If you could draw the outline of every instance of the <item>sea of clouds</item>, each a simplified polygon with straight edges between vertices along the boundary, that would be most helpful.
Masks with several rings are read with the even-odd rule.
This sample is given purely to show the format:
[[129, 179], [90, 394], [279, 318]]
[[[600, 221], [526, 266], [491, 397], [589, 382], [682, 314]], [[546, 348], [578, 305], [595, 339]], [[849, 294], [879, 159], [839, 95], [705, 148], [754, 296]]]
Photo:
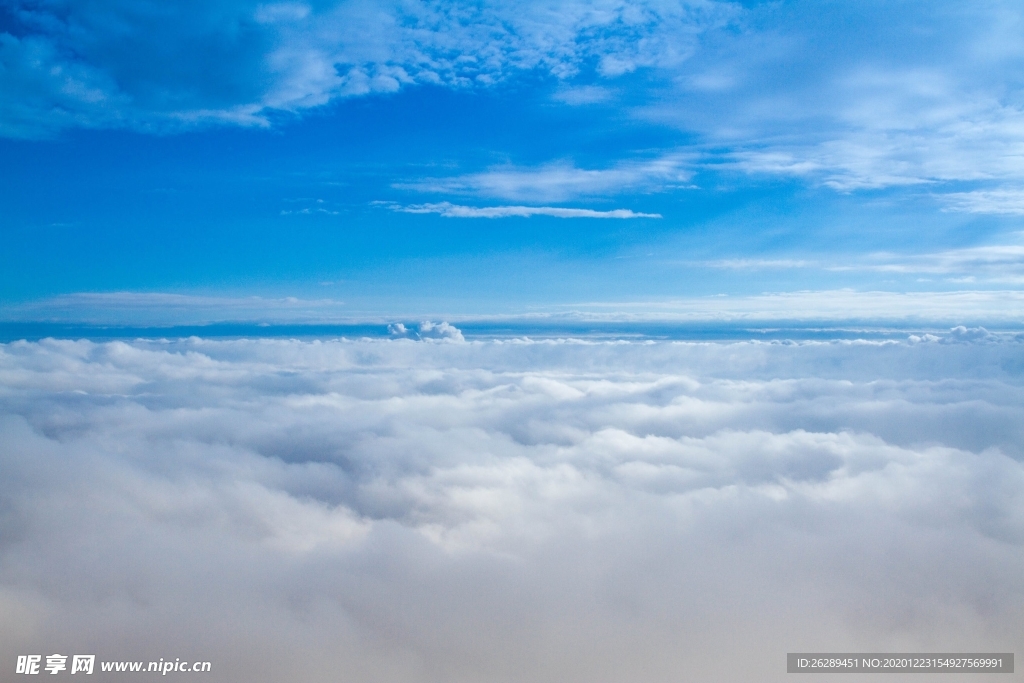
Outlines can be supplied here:
[[17, 654], [94, 653], [99, 660], [209, 659], [205, 681], [768, 681], [785, 679], [786, 651], [1020, 651], [1024, 604], [1024, 340], [967, 330], [894, 342], [722, 343], [494, 340], [465, 342], [453, 333], [430, 338], [434, 325], [414, 339], [304, 341], [267, 339], [14, 342], [0, 346], [0, 664], [12, 668]]

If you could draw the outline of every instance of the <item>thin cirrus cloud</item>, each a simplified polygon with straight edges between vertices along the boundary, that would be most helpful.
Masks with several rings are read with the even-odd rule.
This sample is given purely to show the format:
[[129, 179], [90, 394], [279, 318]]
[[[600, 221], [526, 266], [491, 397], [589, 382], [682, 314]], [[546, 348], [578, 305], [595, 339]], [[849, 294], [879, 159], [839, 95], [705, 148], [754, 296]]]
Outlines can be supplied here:
[[[905, 257], [899, 259], [888, 258], [884, 255], [876, 256], [873, 263], [866, 263], [861, 268], [887, 272], [923, 273], [942, 275], [964, 275], [995, 281], [1005, 281], [1024, 282], [1024, 245], [1016, 244], [973, 247]], [[835, 270], [858, 267], [832, 266]]]
[[[811, 259], [787, 259], [739, 258], [692, 262], [699, 266], [730, 270], [817, 269], [840, 272], [851, 272], [862, 271], [949, 276], [964, 276], [991, 282], [1024, 282], [1024, 245], [1017, 243], [988, 245], [917, 254], [876, 253], [854, 259], [846, 258], [841, 264], [827, 258]], [[1015, 236], [1019, 239], [1022, 235], [1018, 232]]]
[[732, 270], [786, 269], [795, 268], [805, 268], [815, 266], [815, 262], [803, 259], [768, 259], [734, 258], [695, 262], [694, 265]]
[[332, 210], [321, 207], [304, 207], [304, 208], [293, 210], [281, 210], [279, 214], [283, 216], [292, 215], [313, 215], [317, 214], [326, 215], [340, 215], [340, 212], [336, 210]]
[[[966, 323], [1016, 329], [1024, 318], [1024, 292], [1012, 289], [958, 289], [951, 291], [862, 291], [843, 289], [770, 292], [754, 295], [719, 295], [621, 301], [590, 301], [533, 306], [529, 314], [507, 315], [459, 316], [460, 320], [505, 324], [514, 330], [519, 322], [545, 321], [557, 328], [559, 324], [586, 321], [636, 324], [670, 322], [693, 323], [727, 323], [742, 322], [805, 326], [808, 322], [857, 323], [906, 329]], [[384, 325], [380, 308], [369, 314], [357, 304], [334, 299], [192, 296], [171, 293], [103, 292], [72, 294], [0, 307], [0, 322], [48, 321], [57, 324], [102, 324], [132, 326], [190, 325], [223, 322], [298, 324], [304, 323]], [[794, 262], [717, 265], [732, 268], [812, 267]], [[907, 272], [901, 261], [864, 266], [887, 272]], [[440, 317], [444, 315], [394, 310], [395, 316]], [[934, 264], [924, 264], [909, 272], [934, 274]], [[993, 282], [1018, 282], [1012, 275], [990, 276]], [[970, 275], [970, 271], [949, 268], [940, 272], [944, 275]]]
[[1024, 64], [1018, 38], [1024, 19], [1019, 3], [999, 2], [967, 7], [956, 3], [926, 3], [839, 5], [797, 2], [750, 10], [761, 30], [740, 20], [745, 29], [726, 39], [716, 34], [695, 57], [684, 64], [673, 84], [636, 109], [637, 116], [702, 134], [703, 143], [717, 145], [722, 154], [707, 163], [757, 176], [790, 176], [845, 192], [924, 185], [941, 194], [948, 184], [965, 181], [988, 183], [996, 195], [953, 199], [961, 209], [998, 213], [1004, 188], [1021, 185], [1020, 159], [1024, 149], [1021, 70]]
[[109, 342], [43, 340], [0, 345], [0, 493], [5, 506], [0, 562], [0, 658], [81, 647], [101, 660], [210, 660], [217, 681], [336, 681], [340, 672], [363, 681], [622, 681], [643, 670], [645, 680], [784, 681], [787, 650], [938, 650], [1012, 651], [1023, 624], [1024, 487], [1020, 342], [958, 330], [902, 342], [652, 343], [517, 340], [462, 343], [411, 340], [311, 341], [254, 339]]
[[608, 102], [614, 98], [614, 93], [609, 89], [604, 87], [591, 85], [586, 86], [566, 87], [561, 88], [552, 95], [552, 99], [559, 102], [570, 105], [575, 106], [599, 104]]
[[748, 321], [752, 323], [805, 323], [814, 321], [847, 324], [855, 321], [861, 324], [890, 326], [903, 329], [938, 324], [956, 325], [965, 322], [1018, 329], [1024, 316], [1024, 292], [1014, 289], [999, 289], [959, 289], [951, 291], [862, 291], [848, 289], [785, 291], [743, 296], [719, 295], [673, 299], [637, 301], [627, 303], [594, 301], [571, 304], [569, 310], [597, 320], [678, 321]]
[[497, 218], [543, 216], [561, 218], [631, 219], [642, 218], [662, 218], [661, 214], [636, 212], [626, 209], [601, 210], [543, 206], [506, 206], [474, 207], [452, 204], [447, 202], [408, 205], [386, 204], [392, 211], [416, 214], [434, 214], [451, 218]]
[[[1016, 112], [1013, 121], [1004, 126], [994, 126], [987, 120], [959, 120], [948, 123], [950, 128], [969, 128], [966, 132], [941, 131], [891, 132], [865, 131], [837, 132], [835, 138], [811, 145], [791, 146], [785, 144], [730, 152], [725, 160], [710, 163], [721, 168], [731, 168], [753, 175], [780, 175], [804, 178], [842, 192], [905, 186], [934, 185], [966, 181], [1019, 184], [1023, 177], [1017, 161], [1024, 152], [1024, 140], [1018, 133], [1024, 125], [1024, 112]], [[979, 213], [1018, 214], [1022, 212], [1018, 189], [1000, 189], [971, 192], [954, 192], [937, 197], [951, 209]]]
[[1024, 190], [1019, 187], [1009, 187], [1002, 189], [947, 193], [938, 197], [948, 211], [952, 211], [983, 214], [1010, 215], [1017, 216], [1024, 215]]
[[228, 296], [184, 294], [179, 293], [122, 291], [118, 292], [79, 292], [0, 307], [0, 319], [10, 321], [43, 319], [58, 322], [96, 324], [135, 325], [199, 324], [226, 321], [285, 322], [309, 322], [329, 320], [352, 315], [344, 302], [330, 298], [302, 299], [295, 297]]
[[534, 167], [505, 166], [492, 168], [481, 172], [449, 177], [431, 178], [394, 184], [395, 188], [427, 193], [465, 195], [523, 201], [564, 201], [587, 196], [612, 195], [630, 191], [662, 191], [672, 188], [690, 188], [696, 156], [689, 153], [673, 152], [654, 159], [623, 161], [605, 168], [579, 168], [573, 162], [561, 161]]

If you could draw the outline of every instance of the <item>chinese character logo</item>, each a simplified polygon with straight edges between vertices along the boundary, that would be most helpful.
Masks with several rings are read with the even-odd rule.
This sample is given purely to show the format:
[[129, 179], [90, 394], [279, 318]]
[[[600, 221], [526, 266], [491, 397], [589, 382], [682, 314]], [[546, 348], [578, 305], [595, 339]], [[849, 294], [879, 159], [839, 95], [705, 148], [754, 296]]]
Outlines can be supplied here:
[[72, 661], [71, 674], [79, 673], [92, 674], [93, 672], [95, 660], [95, 655], [74, 655]]
[[[41, 673], [40, 669], [42, 664], [43, 655], [18, 655], [15, 674], [37, 675]], [[93, 675], [96, 655], [72, 655], [70, 674], [83, 673]], [[44, 670], [49, 674], [54, 675], [67, 670], [68, 655], [53, 654], [46, 656]]]
[[54, 675], [61, 671], [66, 670], [66, 662], [69, 656], [57, 654], [54, 654], [47, 656], [47, 663], [45, 669], [48, 673]]
[[38, 674], [42, 655], [19, 655], [17, 659], [16, 672], [18, 674]]

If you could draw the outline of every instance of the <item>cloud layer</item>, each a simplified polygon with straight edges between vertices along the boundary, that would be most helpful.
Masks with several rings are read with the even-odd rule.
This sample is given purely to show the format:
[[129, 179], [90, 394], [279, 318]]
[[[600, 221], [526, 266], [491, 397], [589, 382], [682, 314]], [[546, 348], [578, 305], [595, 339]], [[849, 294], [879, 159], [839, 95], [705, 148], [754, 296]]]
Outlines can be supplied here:
[[[506, 321], [513, 330], [519, 320], [554, 319], [568, 315], [573, 319], [618, 322], [668, 321], [717, 323], [741, 321], [799, 327], [819, 323], [888, 326], [909, 330], [965, 323], [1017, 330], [1024, 321], [1024, 293], [1011, 289], [980, 289], [945, 291], [860, 291], [848, 289], [770, 292], [744, 296], [720, 295], [667, 299], [588, 301], [537, 307], [527, 314], [473, 316], [459, 315], [460, 320]], [[127, 326], [187, 325], [226, 322], [317, 324], [385, 323], [379, 308], [371, 314], [335, 299], [194, 296], [154, 292], [86, 292], [0, 307], [2, 321]], [[996, 284], [1021, 282], [1020, 252], [1008, 246], [960, 250], [899, 259], [876, 259], [852, 265], [824, 265], [831, 270], [868, 270], [948, 276], [946, 280], [990, 280]], [[702, 267], [742, 269], [807, 267], [809, 262], [780, 260], [742, 261], [697, 262]], [[452, 311], [423, 315], [414, 311], [414, 317], [450, 317]], [[409, 316], [409, 311], [396, 311], [396, 317]], [[444, 301], [437, 305], [452, 306], [451, 302]]]
[[359, 341], [22, 342], [0, 346], [0, 540], [0, 660], [25, 652], [95, 652], [102, 659], [211, 659], [214, 680], [571, 681], [783, 680], [787, 650], [1012, 650], [1024, 624], [1024, 450], [1024, 375], [1019, 344], [963, 330], [932, 341], [777, 344]]

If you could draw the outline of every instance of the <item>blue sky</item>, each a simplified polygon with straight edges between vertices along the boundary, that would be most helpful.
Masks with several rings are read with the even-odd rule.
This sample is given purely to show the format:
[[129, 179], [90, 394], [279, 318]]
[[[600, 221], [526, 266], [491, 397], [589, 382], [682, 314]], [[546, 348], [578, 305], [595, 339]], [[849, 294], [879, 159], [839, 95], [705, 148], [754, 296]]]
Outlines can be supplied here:
[[713, 315], [716, 307], [758, 317], [910, 316], [1019, 325], [1024, 315], [1024, 11], [1015, 3], [626, 2], [427, 3], [423, 2], [0, 2], [1, 315], [7, 319], [117, 319], [117, 311], [171, 321], [168, 300], [197, 320], [253, 318], [318, 320], [410, 315], [506, 315], [576, 311], [599, 315]]

